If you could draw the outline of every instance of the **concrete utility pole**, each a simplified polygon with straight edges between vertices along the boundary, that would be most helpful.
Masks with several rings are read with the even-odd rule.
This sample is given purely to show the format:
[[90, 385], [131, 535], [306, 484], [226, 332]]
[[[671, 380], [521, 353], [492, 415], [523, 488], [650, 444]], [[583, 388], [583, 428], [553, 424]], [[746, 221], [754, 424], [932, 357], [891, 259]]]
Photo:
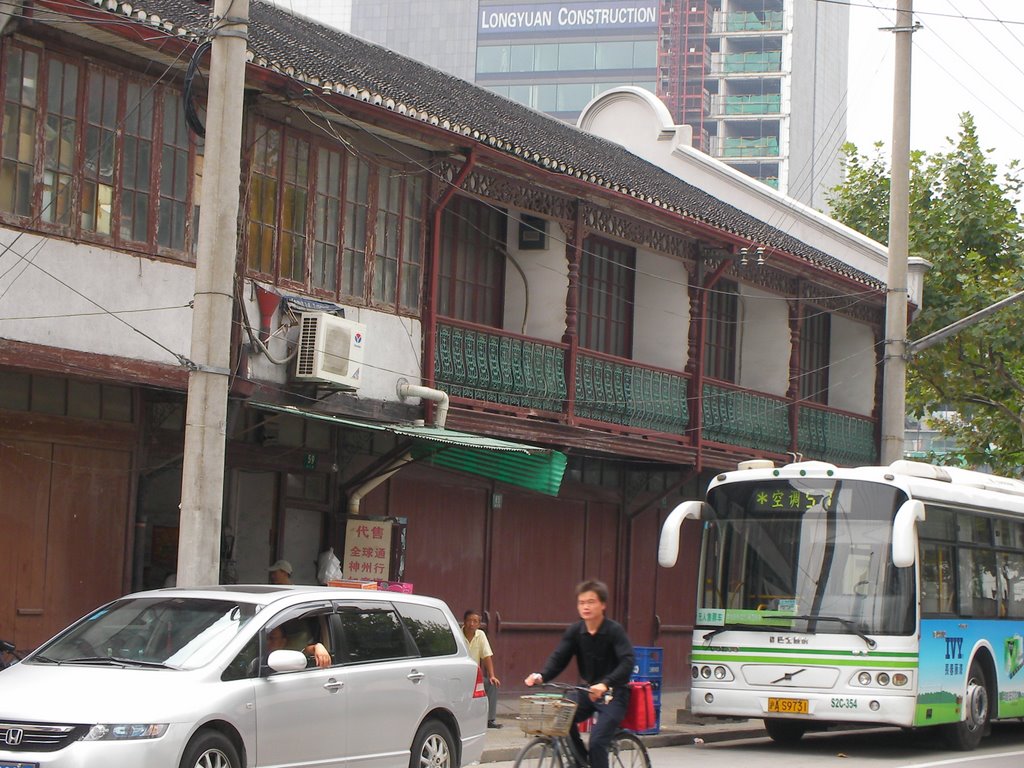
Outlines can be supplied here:
[[241, 128], [246, 61], [249, 0], [216, 0], [214, 7], [203, 182], [202, 187], [190, 359], [197, 365], [189, 376], [182, 482], [177, 579], [178, 587], [219, 584], [219, 573], [230, 356], [230, 342], [239, 204]]
[[909, 240], [909, 179], [912, 34], [914, 30], [912, 0], [898, 0], [896, 26], [891, 30], [895, 35], [895, 63], [888, 258], [883, 390], [881, 462], [887, 464], [903, 457], [906, 401], [907, 303], [907, 283]]

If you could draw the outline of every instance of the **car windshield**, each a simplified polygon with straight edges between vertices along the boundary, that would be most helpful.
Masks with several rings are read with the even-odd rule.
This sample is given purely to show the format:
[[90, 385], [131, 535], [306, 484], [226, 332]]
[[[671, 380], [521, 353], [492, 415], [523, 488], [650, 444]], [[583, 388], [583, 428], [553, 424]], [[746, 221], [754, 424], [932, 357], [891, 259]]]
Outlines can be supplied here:
[[257, 606], [230, 600], [162, 596], [156, 597], [123, 599], [104, 606], [60, 634], [33, 654], [31, 661], [43, 663], [106, 664], [183, 669], [193, 669], [203, 666], [216, 656], [256, 614]]

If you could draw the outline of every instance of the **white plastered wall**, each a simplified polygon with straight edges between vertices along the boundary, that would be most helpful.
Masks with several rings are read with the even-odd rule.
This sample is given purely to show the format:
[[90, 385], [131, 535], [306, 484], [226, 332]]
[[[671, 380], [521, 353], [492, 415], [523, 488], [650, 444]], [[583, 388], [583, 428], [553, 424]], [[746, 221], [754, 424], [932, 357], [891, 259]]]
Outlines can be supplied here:
[[788, 316], [788, 305], [784, 298], [747, 285], [739, 285], [739, 324], [737, 330], [737, 346], [738, 350], [737, 383], [742, 387], [781, 396], [786, 395], [789, 384], [789, 366], [792, 347]]
[[634, 323], [633, 332], [633, 359], [642, 364], [656, 366], [681, 372], [687, 363], [689, 320], [688, 275], [683, 262], [638, 249], [636, 260]]
[[869, 326], [838, 315], [833, 315], [831, 325], [831, 357], [828, 406], [862, 415], [871, 415], [875, 396], [875, 386], [878, 369], [874, 345], [874, 334]]
[[190, 353], [192, 311], [188, 306], [194, 295], [194, 270], [191, 265], [143, 258], [102, 248], [0, 229], [0, 297], [0, 337], [20, 342], [172, 365], [180, 364], [176, 356]]
[[548, 221], [545, 248], [535, 250], [520, 250], [518, 246], [519, 213], [510, 210], [507, 248], [509, 256], [519, 268], [507, 261], [505, 265], [505, 300], [503, 326], [505, 330], [552, 342], [560, 342], [564, 334], [568, 285], [565, 233], [556, 222]]

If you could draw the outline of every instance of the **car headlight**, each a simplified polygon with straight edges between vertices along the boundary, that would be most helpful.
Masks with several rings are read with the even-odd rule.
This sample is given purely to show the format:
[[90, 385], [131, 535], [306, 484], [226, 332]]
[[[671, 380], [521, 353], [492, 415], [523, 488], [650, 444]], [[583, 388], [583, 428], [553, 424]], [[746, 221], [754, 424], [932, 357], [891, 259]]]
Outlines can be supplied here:
[[103, 740], [116, 741], [136, 740], [158, 738], [164, 735], [168, 727], [168, 723], [158, 724], [97, 724], [92, 726], [89, 731], [81, 740], [86, 741], [99, 741]]

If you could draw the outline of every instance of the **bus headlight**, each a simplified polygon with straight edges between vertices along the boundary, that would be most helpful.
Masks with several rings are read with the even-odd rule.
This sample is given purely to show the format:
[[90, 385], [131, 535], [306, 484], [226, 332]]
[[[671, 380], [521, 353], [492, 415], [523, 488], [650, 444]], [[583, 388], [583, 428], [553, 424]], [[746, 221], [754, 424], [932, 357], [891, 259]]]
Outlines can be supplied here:
[[721, 680], [725, 680], [728, 675], [726, 668], [722, 666], [716, 666], [713, 671], [714, 679]]
[[892, 681], [895, 686], [906, 686], [909, 681], [908, 675], [901, 673], [897, 673], [892, 676]]
[[704, 665], [706, 666], [701, 667], [700, 673], [702, 678], [707, 679], [711, 678], [711, 667]]
[[888, 673], [882, 672], [877, 674], [876, 680], [878, 684], [884, 686], [888, 685], [890, 681], [890, 677]]
[[860, 685], [867, 686], [871, 684], [872, 680], [870, 673], [866, 671], [861, 671], [857, 676], [857, 680]]

